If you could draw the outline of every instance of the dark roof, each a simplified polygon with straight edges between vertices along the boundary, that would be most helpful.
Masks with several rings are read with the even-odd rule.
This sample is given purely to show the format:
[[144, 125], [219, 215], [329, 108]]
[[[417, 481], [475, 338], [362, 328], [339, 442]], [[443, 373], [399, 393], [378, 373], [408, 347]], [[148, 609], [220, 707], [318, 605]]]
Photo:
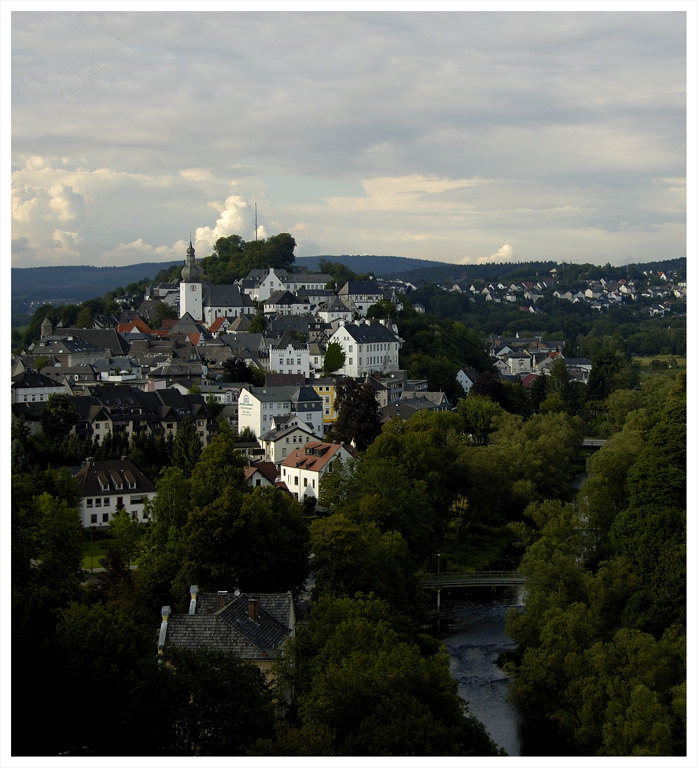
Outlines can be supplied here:
[[380, 323], [375, 324], [346, 324], [343, 326], [357, 343], [373, 343], [386, 342], [393, 343], [400, 340], [392, 331]]
[[252, 299], [246, 294], [242, 293], [237, 285], [231, 284], [204, 284], [204, 289], [203, 298], [204, 306], [215, 307], [249, 307], [253, 306]]
[[93, 329], [68, 328], [64, 330], [65, 334], [82, 339], [101, 348], [107, 349], [113, 357], [128, 354], [129, 344], [124, 337], [113, 328], [105, 329]]
[[367, 281], [348, 281], [339, 291], [339, 295], [382, 295], [382, 289], [375, 282]]
[[[295, 623], [295, 614], [291, 592], [270, 594], [250, 593], [226, 596], [227, 603], [219, 610], [219, 595], [215, 593], [198, 593], [194, 614], [172, 614], [168, 619], [165, 644], [192, 649], [204, 648], [233, 652], [238, 658], [256, 659], [277, 656], [285, 640], [290, 634]], [[249, 601], [258, 600], [258, 612], [256, 621], [249, 616]]]
[[51, 387], [63, 391], [64, 385], [47, 376], [32, 369], [28, 369], [13, 376], [11, 386], [14, 389], [31, 389], [47, 387]]
[[126, 492], [150, 493], [156, 490], [155, 485], [129, 460], [123, 459], [121, 460], [99, 461], [88, 461], [75, 476], [79, 484], [81, 496], [108, 495], [124, 494]]

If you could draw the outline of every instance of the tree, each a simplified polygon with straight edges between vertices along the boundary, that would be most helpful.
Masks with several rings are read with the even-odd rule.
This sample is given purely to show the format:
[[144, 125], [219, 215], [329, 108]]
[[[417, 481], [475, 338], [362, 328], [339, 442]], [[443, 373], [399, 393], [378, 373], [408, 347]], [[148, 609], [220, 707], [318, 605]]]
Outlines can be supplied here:
[[109, 522], [109, 534], [111, 538], [110, 548], [118, 552], [121, 557], [129, 567], [137, 554], [140, 547], [140, 540], [143, 534], [143, 530], [136, 517], [132, 517], [122, 508], [116, 510]]
[[87, 306], [83, 306], [83, 307], [77, 317], [76, 322], [76, 327], [81, 328], [92, 328], [93, 322], [93, 317], [91, 309]]
[[266, 592], [281, 591], [300, 591], [308, 574], [308, 531], [301, 504], [274, 487], [256, 488], [250, 493], [241, 491], [232, 485], [226, 485], [214, 500], [204, 506], [193, 508], [184, 530], [183, 559], [174, 587], [175, 594], [186, 595], [190, 584], [196, 584], [204, 591], [216, 591], [239, 583], [241, 589]]
[[190, 415], [188, 413], [180, 423], [173, 442], [172, 461], [173, 465], [183, 470], [186, 476], [190, 475], [202, 451], [202, 447], [201, 440], [196, 430]]
[[335, 407], [338, 411], [338, 417], [328, 433], [332, 440], [350, 443], [354, 440], [357, 450], [362, 451], [381, 433], [381, 420], [380, 409], [372, 388], [368, 383], [361, 384], [351, 377], [339, 381], [336, 386]]
[[53, 394], [49, 396], [46, 407], [41, 415], [40, 420], [43, 432], [47, 439], [51, 441], [59, 440], [67, 436], [70, 431], [78, 421], [78, 413], [72, 401], [68, 395], [62, 393], [58, 394]]
[[231, 652], [166, 648], [162, 663], [150, 662], [145, 668], [145, 673], [134, 689], [124, 715], [125, 731], [128, 735], [126, 754], [153, 756], [214, 756], [227, 757], [244, 754], [255, 741], [273, 736], [276, 717], [272, 692], [262, 673], [257, 667], [239, 660]]
[[467, 398], [461, 399], [458, 403], [457, 410], [463, 421], [463, 428], [466, 434], [470, 434], [472, 439], [476, 444], [483, 445], [487, 443], [490, 434], [494, 429], [493, 421], [495, 417], [503, 413], [503, 409], [499, 404], [494, 402], [488, 396], [473, 394], [471, 390]]
[[346, 360], [346, 356], [342, 347], [338, 342], [330, 342], [327, 347], [324, 359], [323, 374], [328, 376], [333, 374], [343, 366]]
[[457, 694], [457, 685], [449, 673], [448, 656], [442, 646], [426, 654], [405, 632], [403, 623], [388, 603], [371, 595], [351, 599], [320, 598], [316, 603], [307, 629], [300, 629], [290, 643], [281, 674], [297, 690], [300, 724], [319, 726], [334, 734], [336, 752], [342, 756], [426, 755], [496, 755], [497, 751], [482, 725], [467, 712], [467, 708]]
[[245, 361], [239, 358], [231, 357], [223, 362], [222, 367], [223, 377], [225, 381], [240, 382], [253, 382], [252, 372]]

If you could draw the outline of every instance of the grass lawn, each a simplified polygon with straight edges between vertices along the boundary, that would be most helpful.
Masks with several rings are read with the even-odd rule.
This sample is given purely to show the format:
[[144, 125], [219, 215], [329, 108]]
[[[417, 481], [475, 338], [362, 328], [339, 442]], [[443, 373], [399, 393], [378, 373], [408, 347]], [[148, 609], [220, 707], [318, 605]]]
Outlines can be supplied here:
[[84, 554], [82, 566], [85, 569], [89, 570], [91, 566], [95, 568], [101, 567], [99, 561], [100, 559], [104, 557], [107, 551], [106, 545], [110, 542], [106, 540], [92, 541], [87, 540], [84, 544]]
[[633, 363], [637, 364], [643, 369], [647, 369], [651, 370], [651, 364], [652, 360], [671, 361], [676, 361], [676, 368], [662, 370], [686, 370], [686, 357], [681, 357], [673, 355], [655, 355], [653, 356], [637, 356], [633, 357]]

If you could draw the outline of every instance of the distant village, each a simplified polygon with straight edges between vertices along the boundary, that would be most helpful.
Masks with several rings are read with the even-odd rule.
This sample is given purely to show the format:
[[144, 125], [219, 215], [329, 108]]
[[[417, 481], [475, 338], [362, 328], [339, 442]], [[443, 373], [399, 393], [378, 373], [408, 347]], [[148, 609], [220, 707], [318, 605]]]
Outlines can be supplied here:
[[[398, 326], [389, 319], [368, 319], [369, 309], [384, 301], [399, 311], [415, 285], [395, 278], [349, 281], [336, 291], [327, 288], [333, 277], [299, 267], [256, 269], [232, 285], [215, 285], [206, 280], [190, 243], [180, 281], [148, 285], [143, 295], [115, 297], [126, 308], [117, 316], [96, 316], [92, 328], [55, 328], [45, 319], [38, 342], [12, 360], [12, 422], [22, 419], [32, 433], [41, 432], [41, 416], [52, 394], [67, 394], [79, 415], [72, 433], [98, 442], [109, 434], [173, 436], [187, 416], [205, 447], [218, 432], [223, 421], [241, 438], [236, 446], [248, 457], [247, 480], [253, 486], [276, 485], [299, 499], [318, 497], [321, 478], [336, 461], [346, 461], [355, 455], [355, 447], [324, 440], [337, 417], [335, 402], [337, 381], [347, 377], [371, 385], [384, 422], [396, 417], [406, 420], [422, 410], [451, 410], [454, 406], [443, 392], [429, 391], [427, 381], [410, 379], [398, 363], [402, 341]], [[439, 286], [444, 291], [465, 293], [471, 301], [506, 302], [535, 315], [539, 301], [550, 296], [572, 302], [586, 302], [599, 313], [616, 304], [641, 299], [648, 316], [671, 312], [670, 298], [686, 298], [686, 282], [674, 282], [671, 275], [657, 272], [653, 285], [621, 279], [616, 282], [590, 281], [586, 290], [560, 292], [555, 268], [546, 281], [484, 284], [450, 280]], [[79, 474], [82, 491], [81, 513], [83, 526], [108, 526], [112, 513], [122, 507], [142, 521], [145, 500], [155, 495], [155, 484], [128, 461], [109, 462], [108, 472], [88, 461]], [[490, 360], [498, 376], [530, 388], [561, 354], [562, 341], [544, 340], [544, 333], [531, 332], [512, 338], [493, 336], [488, 340]], [[224, 363], [236, 359], [264, 376], [264, 385], [224, 380]], [[570, 378], [587, 383], [591, 369], [590, 359], [566, 358]], [[339, 345], [344, 355], [341, 365], [326, 376], [325, 356], [330, 345]], [[179, 319], [165, 319], [157, 330], [149, 326], [160, 303], [168, 305]], [[466, 395], [478, 379], [478, 371], [465, 367], [456, 376]], [[415, 302], [416, 312], [426, 311]]]

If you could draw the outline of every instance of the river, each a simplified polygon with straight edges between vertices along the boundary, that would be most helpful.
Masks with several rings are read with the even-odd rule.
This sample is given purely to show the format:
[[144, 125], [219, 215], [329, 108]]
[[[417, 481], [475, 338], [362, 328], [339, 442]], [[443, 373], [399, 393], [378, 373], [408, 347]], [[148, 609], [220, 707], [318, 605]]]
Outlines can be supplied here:
[[[511, 756], [521, 756], [521, 747], [518, 729], [520, 717], [516, 707], [506, 700], [508, 678], [496, 663], [500, 652], [514, 648], [514, 643], [504, 632], [505, 613], [511, 606], [523, 606], [522, 588], [504, 587], [493, 593], [491, 589], [471, 589], [467, 590], [468, 600], [443, 600], [442, 604], [446, 621], [442, 627], [441, 638], [450, 654], [450, 672], [457, 682], [459, 695], [468, 702], [470, 712], [484, 724], [494, 742]], [[450, 598], [459, 598], [465, 594], [465, 590], [448, 594]]]

